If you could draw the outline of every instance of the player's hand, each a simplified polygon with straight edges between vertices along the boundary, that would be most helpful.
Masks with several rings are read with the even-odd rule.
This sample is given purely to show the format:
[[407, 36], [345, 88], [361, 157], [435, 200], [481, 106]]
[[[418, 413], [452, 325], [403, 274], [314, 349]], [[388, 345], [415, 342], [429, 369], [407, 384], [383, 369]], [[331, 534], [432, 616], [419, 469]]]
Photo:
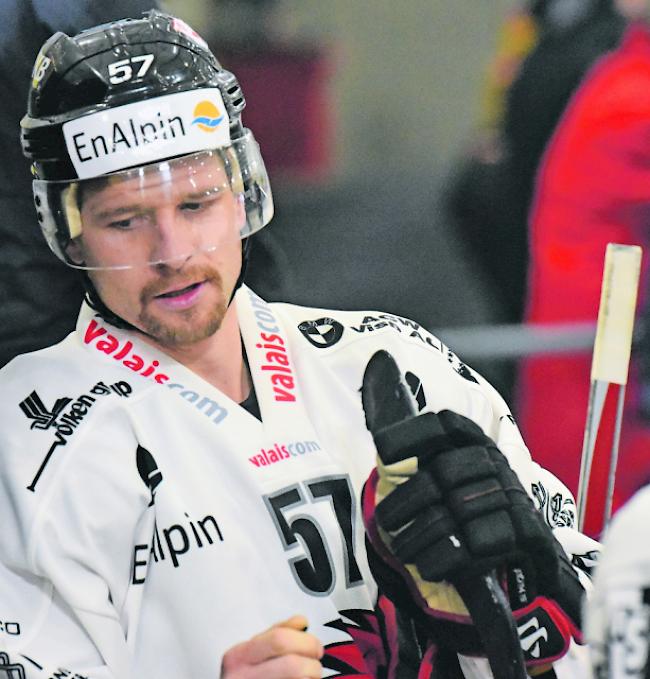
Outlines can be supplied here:
[[323, 648], [319, 640], [313, 635], [307, 632], [307, 619], [303, 616], [297, 615], [275, 625], [246, 641], [233, 646], [223, 655], [221, 675], [222, 679], [320, 679], [322, 675], [322, 668], [320, 660], [323, 654]]
[[[528, 667], [545, 665], [566, 653], [572, 636], [580, 642], [580, 606], [583, 589], [564, 552], [496, 444], [474, 422], [449, 410], [412, 417], [376, 432], [375, 441], [381, 461], [369, 479], [364, 492], [364, 513], [369, 539], [378, 559], [369, 554], [374, 573], [391, 598], [411, 597], [427, 617], [441, 642], [458, 643], [460, 652], [476, 652], [476, 639], [470, 629], [468, 614], [452, 583], [496, 569], [509, 595]], [[386, 566], [400, 577], [391, 576]]]

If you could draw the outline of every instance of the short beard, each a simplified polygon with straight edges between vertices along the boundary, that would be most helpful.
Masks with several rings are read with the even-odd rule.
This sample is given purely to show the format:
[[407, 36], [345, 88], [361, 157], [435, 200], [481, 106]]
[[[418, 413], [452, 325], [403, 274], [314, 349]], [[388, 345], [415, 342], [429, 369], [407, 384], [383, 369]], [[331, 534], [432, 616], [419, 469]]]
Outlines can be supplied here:
[[160, 289], [160, 284], [152, 284], [143, 290], [140, 297], [142, 311], [138, 315], [138, 328], [164, 346], [176, 347], [201, 341], [212, 336], [220, 329], [228, 307], [223, 290], [221, 275], [211, 267], [190, 272], [196, 276], [203, 278], [207, 284], [212, 285], [222, 293], [220, 298], [208, 312], [206, 316], [200, 323], [195, 308], [179, 312], [178, 323], [165, 322], [148, 312], [148, 301], [157, 294]]

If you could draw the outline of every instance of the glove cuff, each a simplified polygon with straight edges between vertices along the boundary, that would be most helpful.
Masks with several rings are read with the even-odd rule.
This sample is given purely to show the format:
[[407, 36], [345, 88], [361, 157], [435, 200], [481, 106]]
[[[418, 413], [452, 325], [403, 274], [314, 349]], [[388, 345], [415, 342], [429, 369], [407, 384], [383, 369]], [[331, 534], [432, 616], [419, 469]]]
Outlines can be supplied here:
[[533, 667], [552, 663], [567, 654], [572, 638], [579, 644], [584, 644], [582, 632], [576, 626], [567, 614], [556, 601], [539, 595], [531, 603], [524, 607], [513, 611], [519, 634], [521, 644], [527, 667]]

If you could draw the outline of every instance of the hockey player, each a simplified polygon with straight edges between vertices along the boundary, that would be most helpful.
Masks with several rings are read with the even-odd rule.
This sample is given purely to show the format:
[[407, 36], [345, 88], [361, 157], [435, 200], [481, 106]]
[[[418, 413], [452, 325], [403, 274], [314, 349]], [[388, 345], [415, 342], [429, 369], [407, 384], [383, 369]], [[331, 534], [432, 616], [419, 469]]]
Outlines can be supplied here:
[[[33, 163], [36, 213], [49, 246], [59, 259], [82, 272], [88, 291], [75, 331], [58, 346], [16, 358], [0, 372], [0, 650], [0, 670], [13, 677], [149, 677], [236, 678], [489, 676], [485, 629], [476, 629], [455, 587], [494, 571], [509, 598], [530, 675], [580, 678], [585, 661], [579, 617], [585, 575], [569, 562], [582, 566], [594, 544], [574, 530], [574, 502], [565, 487], [531, 460], [505, 404], [491, 387], [418, 323], [384, 313], [327, 311], [266, 302], [241, 283], [251, 235], [269, 223], [273, 208], [268, 180], [254, 137], [241, 123], [244, 100], [235, 77], [223, 69], [199, 36], [180, 20], [154, 11], [144, 18], [100, 26], [72, 37], [57, 33], [43, 47], [36, 61], [22, 133], [24, 151]], [[370, 367], [378, 355], [393, 369], [415, 415], [383, 422], [397, 395]]]
[[624, 679], [644, 679], [650, 675], [650, 549], [644, 533], [650, 506], [650, 487], [646, 486], [635, 494], [629, 502], [615, 515], [605, 536], [603, 558], [596, 571], [592, 596], [587, 607], [586, 632], [592, 647], [591, 657], [596, 678]]

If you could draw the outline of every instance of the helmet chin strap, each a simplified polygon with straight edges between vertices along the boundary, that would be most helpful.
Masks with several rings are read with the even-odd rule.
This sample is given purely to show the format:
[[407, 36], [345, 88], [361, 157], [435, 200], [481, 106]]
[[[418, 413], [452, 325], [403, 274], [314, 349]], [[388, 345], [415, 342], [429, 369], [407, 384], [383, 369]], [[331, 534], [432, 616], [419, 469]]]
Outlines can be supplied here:
[[[96, 289], [86, 271], [83, 271], [83, 276], [82, 278], [85, 291], [85, 299], [89, 306], [94, 310], [108, 323], [120, 329], [141, 331], [131, 324], [116, 314], [107, 307], [101, 299]], [[250, 253], [252, 246], [252, 239], [250, 236], [243, 240], [242, 251], [242, 263], [239, 275], [237, 279], [228, 303], [228, 308], [232, 302], [237, 291], [244, 282], [246, 271], [250, 257]]]
[[91, 308], [97, 312], [103, 320], [117, 328], [129, 330], [135, 330], [135, 327], [114, 313], [104, 304], [86, 271], [82, 271], [82, 280], [85, 291], [85, 300]]
[[252, 246], [252, 240], [251, 236], [244, 239], [242, 247], [242, 263], [239, 275], [235, 283], [228, 305], [229, 307], [232, 302], [236, 293], [244, 282], [247, 269], [250, 257], [250, 253]]

